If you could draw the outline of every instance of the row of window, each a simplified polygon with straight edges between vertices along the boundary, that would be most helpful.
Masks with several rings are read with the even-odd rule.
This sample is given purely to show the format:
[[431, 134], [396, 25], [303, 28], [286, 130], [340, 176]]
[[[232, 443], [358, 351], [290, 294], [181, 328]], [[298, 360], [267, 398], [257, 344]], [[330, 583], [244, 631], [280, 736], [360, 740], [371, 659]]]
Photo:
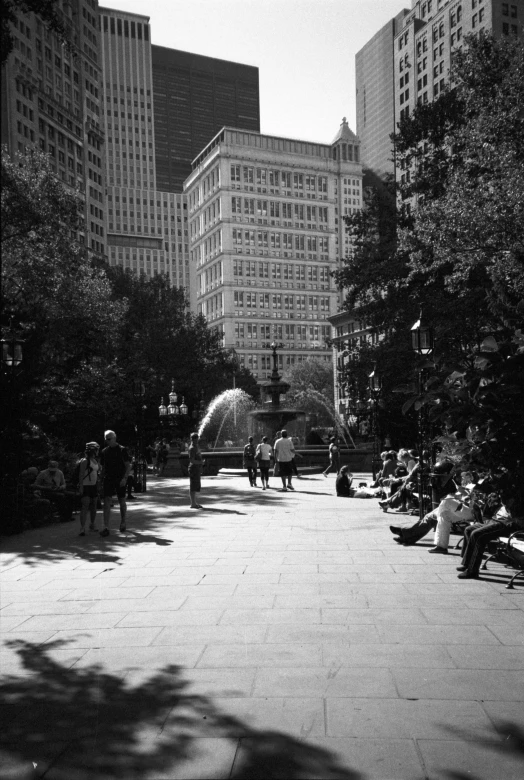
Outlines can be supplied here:
[[[235, 339], [242, 339], [268, 341], [273, 339], [278, 340], [293, 341], [296, 339], [300, 341], [316, 341], [329, 339], [331, 335], [331, 326], [317, 325], [285, 324], [278, 324], [274, 325], [266, 324], [235, 322]], [[270, 355], [267, 360], [271, 359]]]
[[[307, 276], [308, 281], [314, 283], [318, 282], [323, 283], [329, 283], [330, 271], [328, 266], [316, 266], [288, 263], [283, 264], [277, 263], [270, 263], [267, 261], [252, 261], [233, 259], [233, 276], [239, 277], [267, 279], [271, 277], [274, 281], [290, 281], [294, 280], [305, 281]], [[210, 275], [209, 280], [217, 277]], [[206, 283], [208, 282], [207, 271], [206, 272]]]
[[236, 217], [267, 219], [281, 219], [302, 223], [306, 222], [310, 224], [318, 222], [326, 226], [328, 222], [328, 207], [303, 205], [295, 203], [248, 198], [243, 198], [234, 195], [231, 199], [231, 214]]
[[133, 21], [117, 19], [103, 15], [101, 23], [104, 32], [110, 32], [110, 34], [133, 39], [149, 41], [149, 32], [148, 25]]
[[233, 250], [238, 253], [242, 251], [243, 246], [245, 250], [249, 248], [258, 249], [271, 249], [276, 251], [297, 252], [328, 253], [329, 245], [329, 236], [306, 236], [302, 234], [286, 233], [276, 233], [264, 231], [244, 230], [233, 228], [232, 233]]
[[262, 293], [239, 291], [234, 291], [234, 308], [270, 309], [270, 300], [272, 310], [304, 311], [308, 310], [314, 312], [318, 312], [329, 313], [331, 300], [329, 296], [322, 296], [298, 294], [294, 295]]
[[231, 183], [242, 183], [249, 186], [254, 185], [256, 180], [257, 186], [291, 189], [313, 192], [327, 193], [327, 177], [296, 173], [288, 171], [268, 170], [261, 168], [255, 168], [250, 166], [230, 165], [230, 179]]

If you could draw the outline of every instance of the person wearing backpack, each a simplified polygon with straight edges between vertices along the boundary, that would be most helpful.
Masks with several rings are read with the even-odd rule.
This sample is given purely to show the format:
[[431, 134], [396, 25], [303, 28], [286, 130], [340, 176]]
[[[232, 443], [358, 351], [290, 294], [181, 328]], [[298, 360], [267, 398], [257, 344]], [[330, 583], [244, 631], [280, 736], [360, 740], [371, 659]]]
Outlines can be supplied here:
[[127, 505], [125, 500], [127, 479], [131, 470], [131, 459], [126, 448], [117, 443], [116, 433], [111, 430], [106, 430], [104, 436], [107, 446], [102, 450], [101, 457], [104, 505], [103, 509], [104, 527], [100, 534], [103, 538], [109, 535], [109, 526], [112, 496], [116, 494], [119, 502], [121, 523], [119, 530], [123, 533], [126, 529], [126, 519]]
[[95, 525], [97, 508], [98, 492], [98, 475], [100, 467], [98, 456], [100, 447], [97, 442], [88, 442], [85, 447], [84, 457], [78, 463], [75, 472], [78, 471], [78, 476], [74, 483], [78, 485], [78, 490], [81, 501], [80, 524], [80, 536], [85, 536], [85, 528], [88, 515], [90, 516], [90, 522], [89, 531], [96, 531]]

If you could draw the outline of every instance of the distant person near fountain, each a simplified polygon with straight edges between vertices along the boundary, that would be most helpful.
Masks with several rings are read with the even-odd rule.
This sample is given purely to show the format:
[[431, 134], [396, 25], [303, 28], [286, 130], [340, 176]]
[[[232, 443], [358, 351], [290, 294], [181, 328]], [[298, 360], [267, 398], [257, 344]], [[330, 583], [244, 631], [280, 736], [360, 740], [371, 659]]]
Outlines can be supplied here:
[[244, 446], [243, 455], [243, 465], [245, 469], [247, 469], [250, 485], [253, 487], [257, 487], [257, 462], [255, 456], [255, 447], [253, 443], [253, 436], [249, 436], [248, 443]]
[[281, 437], [275, 442], [275, 459], [282, 482], [284, 493], [288, 490], [294, 490], [292, 483], [292, 461], [295, 455], [295, 451], [293, 441], [288, 438], [287, 430], [281, 430]]
[[257, 460], [259, 466], [263, 490], [266, 490], [269, 486], [269, 476], [270, 462], [273, 457], [273, 449], [269, 443], [267, 436], [263, 436], [261, 443], [258, 444], [255, 455], [255, 459]]
[[331, 437], [330, 441], [329, 450], [329, 462], [328, 466], [323, 473], [323, 476], [327, 478], [327, 477], [333, 467], [336, 475], [340, 470], [340, 449], [338, 441], [336, 437]]
[[198, 433], [191, 433], [191, 444], [188, 451], [189, 459], [189, 466], [188, 470], [190, 482], [189, 492], [190, 496], [190, 508], [197, 509], [203, 509], [202, 505], [198, 504], [196, 498], [201, 489], [201, 477], [203, 465], [203, 460], [202, 453], [199, 447], [199, 437]]

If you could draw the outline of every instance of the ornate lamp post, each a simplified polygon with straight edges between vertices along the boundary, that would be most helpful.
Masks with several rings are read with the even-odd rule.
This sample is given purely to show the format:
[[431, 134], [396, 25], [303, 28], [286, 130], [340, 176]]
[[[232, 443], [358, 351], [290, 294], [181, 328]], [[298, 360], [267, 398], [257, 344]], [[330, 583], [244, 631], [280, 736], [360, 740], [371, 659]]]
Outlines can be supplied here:
[[176, 419], [181, 416], [188, 416], [188, 407], [183, 396], [180, 405], [177, 404], [178, 400], [178, 396], [174, 388], [174, 379], [172, 379], [171, 390], [168, 396], [169, 403], [167, 407], [164, 404], [164, 397], [161, 398], [161, 403], [158, 408], [159, 414], [159, 419], [162, 426], [166, 424], [172, 427], [175, 423]]
[[[424, 412], [421, 405], [418, 411], [418, 439], [419, 461], [418, 483], [419, 491], [419, 516], [421, 520], [424, 516], [425, 510], [425, 497], [428, 493], [426, 476], [424, 472], [424, 460], [423, 455], [425, 444], [425, 425]], [[412, 347], [415, 352], [422, 357], [428, 357], [432, 354], [434, 347], [434, 336], [432, 328], [423, 321], [422, 313], [421, 311], [419, 319], [411, 328]], [[423, 390], [423, 374], [425, 365], [421, 365], [418, 374], [418, 393], [421, 397]]]
[[133, 385], [133, 395], [135, 403], [136, 413], [136, 423], [135, 427], [136, 435], [135, 455], [134, 464], [134, 488], [135, 492], [147, 492], [147, 462], [144, 455], [143, 428], [143, 422], [144, 412], [147, 407], [143, 404], [146, 390], [144, 382], [140, 380], [134, 380]]
[[375, 366], [373, 370], [368, 377], [368, 384], [370, 392], [370, 404], [372, 412], [372, 429], [373, 443], [372, 466], [373, 479], [375, 480], [376, 474], [381, 467], [380, 450], [380, 439], [378, 425], [378, 401], [382, 387], [382, 379]]

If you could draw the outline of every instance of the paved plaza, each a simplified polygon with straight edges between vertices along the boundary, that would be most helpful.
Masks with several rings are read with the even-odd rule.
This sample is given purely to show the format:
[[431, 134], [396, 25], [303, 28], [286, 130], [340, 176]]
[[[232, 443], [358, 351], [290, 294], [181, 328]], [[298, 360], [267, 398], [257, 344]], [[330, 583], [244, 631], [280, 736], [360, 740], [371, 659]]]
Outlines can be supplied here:
[[[1, 774], [6, 780], [44, 777], [48, 780], [143, 780], [217, 778], [368, 780], [522, 780], [524, 769], [524, 587], [505, 590], [510, 574], [503, 566], [491, 563], [482, 580], [457, 581], [458, 554], [427, 555], [432, 537], [409, 549], [394, 544], [388, 526], [400, 517], [380, 512], [376, 501], [336, 498], [333, 477], [310, 476], [295, 482], [296, 493], [250, 488], [246, 477], [221, 475], [203, 480], [202, 511], [189, 510], [186, 480], [152, 480], [148, 493], [129, 506], [127, 533], [78, 538], [78, 522], [36, 529], [4, 540], [1, 551]], [[111, 526], [119, 526], [115, 509]]]

